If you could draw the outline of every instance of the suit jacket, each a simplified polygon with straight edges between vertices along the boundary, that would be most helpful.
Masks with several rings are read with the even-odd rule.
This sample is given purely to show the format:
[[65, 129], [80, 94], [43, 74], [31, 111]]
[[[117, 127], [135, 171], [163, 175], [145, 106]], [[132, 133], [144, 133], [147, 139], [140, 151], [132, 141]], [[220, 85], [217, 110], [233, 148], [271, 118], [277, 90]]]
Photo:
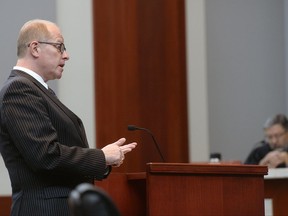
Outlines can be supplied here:
[[92, 183], [94, 179], [100, 180], [106, 177], [107, 170], [104, 153], [98, 149], [89, 149], [82, 121], [41, 84], [31, 76], [21, 71], [13, 70], [3, 87], [0, 93], [0, 150], [6, 166], [8, 170], [12, 188], [12, 197], [13, 201], [11, 215], [62, 215], [68, 215], [70, 214], [67, 198], [71, 190], [81, 183], [86, 182]]
[[[258, 165], [263, 158], [270, 152], [273, 151], [273, 150], [269, 144], [265, 141], [264, 140], [258, 143], [257, 143], [256, 147], [252, 149], [252, 150], [249, 154], [244, 163], [245, 164], [253, 164]], [[286, 167], [286, 164], [284, 163], [277, 165], [277, 168], [281, 168]]]

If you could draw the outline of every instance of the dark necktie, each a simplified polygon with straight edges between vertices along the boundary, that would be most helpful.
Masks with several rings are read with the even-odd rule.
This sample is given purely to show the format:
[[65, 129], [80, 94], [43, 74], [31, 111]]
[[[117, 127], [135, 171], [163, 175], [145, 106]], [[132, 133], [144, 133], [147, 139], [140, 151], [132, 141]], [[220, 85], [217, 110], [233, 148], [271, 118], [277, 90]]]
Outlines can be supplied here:
[[48, 86], [48, 91], [54, 96], [57, 98], [57, 96], [54, 91], [50, 88]]

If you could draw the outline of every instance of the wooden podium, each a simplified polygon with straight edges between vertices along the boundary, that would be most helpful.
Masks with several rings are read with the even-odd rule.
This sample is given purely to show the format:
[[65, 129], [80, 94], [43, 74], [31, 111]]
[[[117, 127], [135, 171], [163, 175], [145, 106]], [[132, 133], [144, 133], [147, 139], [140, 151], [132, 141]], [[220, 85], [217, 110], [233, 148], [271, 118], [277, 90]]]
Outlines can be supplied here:
[[235, 216], [252, 215], [264, 215], [264, 180], [263, 176], [267, 174], [268, 170], [266, 166], [226, 164], [159, 163], [158, 163], [147, 163], [147, 172], [139, 173], [111, 173], [108, 179], [96, 183], [96, 185], [103, 188], [113, 199], [122, 215], [147, 215], [151, 216], [162, 215], [193, 215], [197, 216], [206, 215], [231, 215]]

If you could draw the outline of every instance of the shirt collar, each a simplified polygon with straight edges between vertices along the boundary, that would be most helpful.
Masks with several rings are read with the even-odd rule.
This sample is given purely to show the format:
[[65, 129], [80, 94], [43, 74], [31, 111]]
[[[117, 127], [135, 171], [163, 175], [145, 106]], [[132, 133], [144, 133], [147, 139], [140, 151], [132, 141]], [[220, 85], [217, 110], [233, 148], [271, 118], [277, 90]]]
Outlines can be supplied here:
[[33, 71], [24, 67], [16, 66], [14, 66], [13, 69], [15, 70], [19, 70], [24, 72], [28, 74], [34, 78], [40, 83], [47, 89], [48, 89], [48, 87], [47, 83], [45, 83], [43, 79], [40, 75]]

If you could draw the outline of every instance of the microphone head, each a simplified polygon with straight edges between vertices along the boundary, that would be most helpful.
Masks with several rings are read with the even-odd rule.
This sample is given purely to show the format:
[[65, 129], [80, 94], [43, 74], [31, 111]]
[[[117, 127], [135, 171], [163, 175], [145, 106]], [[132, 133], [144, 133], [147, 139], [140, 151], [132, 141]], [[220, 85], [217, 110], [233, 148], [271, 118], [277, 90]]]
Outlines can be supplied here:
[[128, 130], [133, 131], [138, 129], [136, 126], [132, 125], [128, 125]]
[[146, 128], [138, 127], [134, 125], [128, 125], [128, 130], [132, 131], [137, 130], [143, 130], [149, 133], [150, 134], [157, 149], [159, 154], [161, 157], [163, 162], [165, 162], [165, 160], [159, 147], [158, 143], [157, 143], [155, 138], [154, 137], [154, 136], [150, 130]]

